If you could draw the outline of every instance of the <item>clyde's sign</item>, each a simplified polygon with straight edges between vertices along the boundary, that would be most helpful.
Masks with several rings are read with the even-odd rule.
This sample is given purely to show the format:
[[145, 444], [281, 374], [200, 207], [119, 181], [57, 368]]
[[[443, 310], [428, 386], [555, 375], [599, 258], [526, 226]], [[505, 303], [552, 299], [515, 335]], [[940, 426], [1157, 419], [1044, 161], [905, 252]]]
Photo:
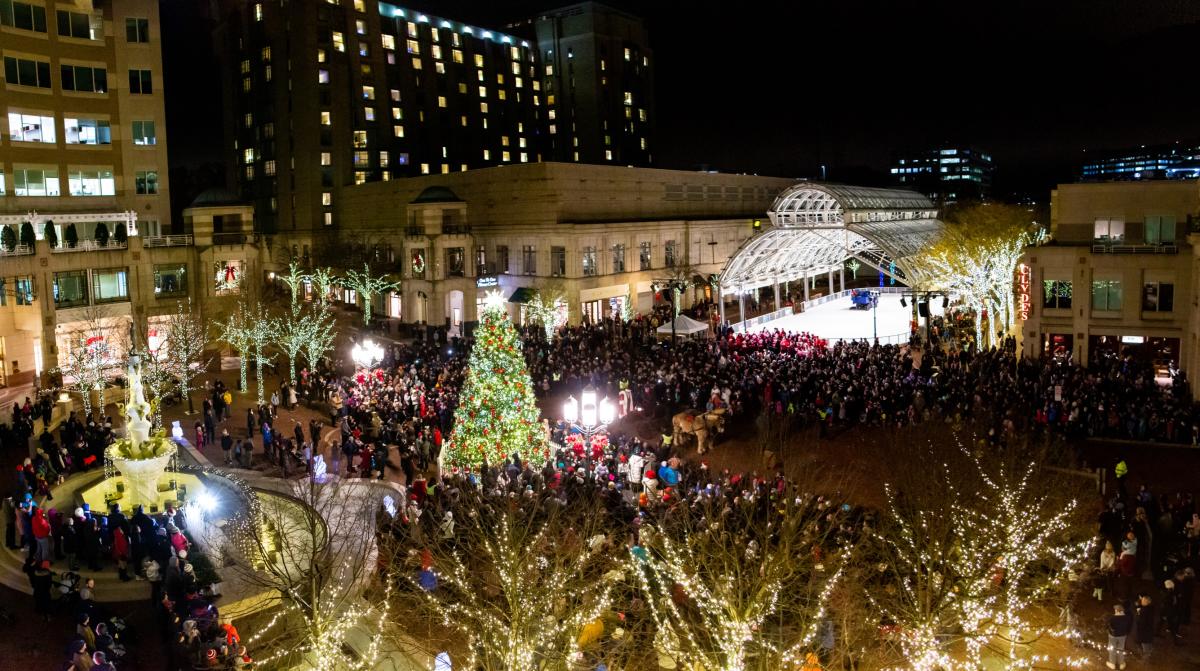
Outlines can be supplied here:
[[1031, 268], [1026, 264], [1019, 264], [1017, 278], [1017, 313], [1018, 317], [1021, 321], [1025, 321], [1029, 319], [1031, 312]]

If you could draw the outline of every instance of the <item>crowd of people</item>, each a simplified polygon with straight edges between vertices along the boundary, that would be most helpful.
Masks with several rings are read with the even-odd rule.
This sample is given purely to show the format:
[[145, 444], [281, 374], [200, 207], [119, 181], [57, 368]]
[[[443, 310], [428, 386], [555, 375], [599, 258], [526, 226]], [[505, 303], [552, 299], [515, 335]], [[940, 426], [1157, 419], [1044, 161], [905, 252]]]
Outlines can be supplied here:
[[[865, 341], [829, 343], [813, 336], [772, 330], [743, 334], [723, 325], [704, 337], [664, 341], [655, 330], [667, 314], [625, 320], [609, 320], [561, 328], [550, 340], [539, 327], [522, 328], [525, 355], [536, 391], [542, 396], [570, 393], [589, 383], [611, 398], [627, 389], [635, 406], [665, 426], [671, 414], [686, 409], [724, 409], [738, 422], [768, 415], [802, 424], [818, 424], [823, 435], [855, 427], [898, 427], [929, 422], [970, 423], [997, 441], [1018, 433], [1043, 433], [1075, 439], [1094, 437], [1200, 444], [1200, 417], [1182, 373], [1165, 385], [1132, 357], [1110, 357], [1084, 367], [1052, 359], [1021, 358], [1012, 339], [990, 350], [872, 344]], [[425, 480], [449, 437], [471, 343], [468, 337], [442, 343], [425, 341], [388, 347], [378, 368], [345, 376], [324, 365], [302, 371], [294, 387], [284, 381], [266, 403], [245, 408], [245, 433], [234, 430], [234, 396], [219, 380], [209, 382], [193, 432], [198, 446], [220, 445], [225, 465], [251, 468], [265, 460], [284, 476], [313, 470], [315, 455], [329, 454], [330, 472], [382, 478], [390, 467], [402, 471], [408, 496], [395, 518], [404, 534], [445, 533], [451, 502], [443, 497], [469, 484], [491, 490], [561, 497], [582, 486], [594, 488], [633, 519], [700, 497], [750, 498], [788, 488], [777, 476], [708, 472], [703, 463], [683, 460], [668, 442], [614, 434], [610, 443], [580, 441], [561, 423], [551, 429], [558, 452], [545, 468], [535, 470], [518, 458], [477, 472], [455, 472], [441, 488]], [[100, 467], [114, 435], [112, 418], [71, 413], [56, 431], [33, 432], [52, 411], [50, 399], [13, 404], [11, 424], [0, 424], [0, 440], [7, 448], [36, 443], [36, 452], [17, 467], [12, 497], [5, 501], [7, 544], [24, 549], [39, 613], [54, 607], [44, 597], [65, 584], [86, 584], [76, 576], [81, 563], [94, 573], [110, 562], [121, 579], [150, 579], [165, 621], [173, 622], [177, 657], [202, 663], [214, 653], [222, 665], [239, 666], [247, 659], [237, 644], [216, 645], [221, 631], [212, 602], [187, 590], [187, 549], [176, 546], [183, 524], [136, 511], [129, 520], [119, 510], [98, 514], [84, 508], [65, 515], [36, 505], [35, 496], [52, 501], [52, 486], [68, 473]], [[1112, 556], [1107, 569], [1099, 558], [1100, 596], [1118, 597], [1131, 623], [1162, 622], [1174, 636], [1189, 620], [1195, 562], [1200, 556], [1200, 519], [1189, 496], [1151, 497], [1142, 492], [1112, 500], [1100, 522]], [[302, 423], [279, 412], [303, 404], [328, 411], [328, 419]], [[1189, 538], [1187, 561], [1179, 561], [1169, 539]], [[115, 657], [83, 636], [85, 653], [101, 653], [109, 665]], [[1161, 588], [1141, 595], [1135, 581], [1147, 579]], [[202, 604], [213, 617], [195, 617]], [[166, 576], [179, 577], [171, 589]]]

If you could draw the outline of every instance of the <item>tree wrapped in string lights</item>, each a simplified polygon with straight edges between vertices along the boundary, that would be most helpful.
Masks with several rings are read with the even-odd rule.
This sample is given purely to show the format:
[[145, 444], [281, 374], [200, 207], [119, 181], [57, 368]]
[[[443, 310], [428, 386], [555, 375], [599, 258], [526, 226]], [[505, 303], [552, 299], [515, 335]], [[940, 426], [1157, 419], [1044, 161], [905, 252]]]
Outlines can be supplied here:
[[[450, 650], [455, 656], [454, 667], [487, 671], [545, 671], [574, 668], [590, 659], [587, 668], [595, 668], [596, 656], [608, 653], [621, 622], [612, 609], [613, 594], [623, 575], [614, 545], [620, 541], [601, 499], [584, 497], [567, 506], [550, 496], [509, 497], [506, 493], [465, 489], [461, 500], [415, 544], [404, 531], [398, 535], [390, 571], [397, 581], [395, 610], [409, 613], [409, 634], [429, 646], [431, 652]], [[450, 536], [441, 532], [452, 523]]]
[[190, 393], [193, 381], [207, 370], [212, 360], [208, 353], [208, 348], [212, 341], [208, 323], [193, 312], [190, 299], [186, 306], [182, 303], [177, 303], [176, 311], [165, 324], [165, 353], [170, 373], [176, 381], [182, 398], [186, 399], [189, 414], [195, 413]]
[[[889, 484], [887, 513], [867, 540], [869, 561], [877, 566], [874, 575], [866, 581], [864, 594], [880, 619], [889, 625], [901, 659], [913, 671], [992, 668], [1025, 669], [1038, 659], [1033, 647], [1045, 637], [1075, 638], [1078, 634], [1059, 622], [1060, 607], [1067, 604], [1069, 576], [1087, 561], [1092, 542], [1086, 519], [1080, 517], [1076, 500], [1063, 492], [1071, 487], [1039, 465], [1045, 460], [1022, 449], [1009, 448], [996, 454], [980, 455], [955, 445], [929, 445], [896, 461], [922, 465], [911, 472], [900, 469], [898, 483]], [[1079, 663], [1082, 657], [1066, 657], [1058, 661], [1070, 667]]]
[[516, 330], [508, 318], [503, 306], [503, 299], [497, 291], [488, 295], [479, 325], [474, 333], [475, 341], [455, 416], [454, 426], [445, 455], [445, 463], [456, 466], [476, 466], [482, 463], [499, 464], [514, 453], [540, 467], [548, 458], [548, 441], [541, 423], [531, 380]]
[[248, 368], [248, 352], [251, 346], [250, 334], [250, 324], [254, 317], [243, 300], [236, 304], [233, 310], [220, 325], [220, 340], [227, 343], [235, 349], [239, 355], [239, 390], [243, 393], [248, 392], [247, 372]]
[[109, 316], [104, 310], [95, 307], [85, 309], [81, 319], [82, 327], [68, 334], [64, 364], [55, 369], [62, 375], [67, 388], [81, 394], [85, 416], [90, 416], [92, 409], [91, 393], [103, 390], [107, 383], [109, 371], [121, 364], [120, 359], [128, 353], [130, 343], [126, 324]]
[[391, 581], [386, 583], [376, 598], [363, 598], [372, 584], [377, 548], [368, 501], [375, 501], [378, 491], [366, 484], [334, 479], [324, 484], [308, 479], [292, 482], [290, 497], [259, 497], [253, 514], [239, 514], [225, 528], [229, 545], [223, 548], [240, 580], [262, 591], [266, 610], [274, 610], [273, 618], [244, 641], [259, 668], [309, 668], [324, 671], [368, 671], [376, 668], [390, 640]]
[[369, 325], [371, 320], [374, 297], [385, 292], [395, 291], [400, 288], [400, 282], [389, 279], [386, 275], [380, 275], [373, 273], [369, 265], [364, 263], [362, 272], [352, 269], [347, 270], [340, 280], [341, 284], [347, 288], [355, 290], [363, 302], [363, 323]]
[[797, 667], [813, 652], [831, 594], [842, 576], [851, 551], [839, 546], [834, 537], [842, 512], [814, 499], [787, 496], [761, 506], [751, 498], [726, 506], [724, 499], [705, 499], [682, 514], [669, 516], [658, 526], [642, 526], [643, 546], [634, 548], [628, 565], [638, 578], [659, 633], [658, 650], [682, 665], [691, 664], [713, 671], [743, 671], [747, 669], [777, 669]]

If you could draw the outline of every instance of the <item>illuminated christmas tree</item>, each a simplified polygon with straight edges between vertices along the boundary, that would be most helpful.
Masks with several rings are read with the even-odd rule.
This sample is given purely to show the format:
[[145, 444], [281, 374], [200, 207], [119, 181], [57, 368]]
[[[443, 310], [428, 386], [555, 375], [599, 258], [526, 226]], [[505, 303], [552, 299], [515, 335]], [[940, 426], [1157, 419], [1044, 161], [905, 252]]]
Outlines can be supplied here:
[[548, 446], [517, 332], [505, 313], [501, 296], [495, 292], [489, 295], [478, 327], [475, 332], [475, 344], [469, 361], [466, 379], [460, 396], [453, 429], [445, 457], [446, 465], [475, 466], [484, 462], [498, 464], [517, 452], [523, 462], [527, 460], [539, 466], [548, 458]]

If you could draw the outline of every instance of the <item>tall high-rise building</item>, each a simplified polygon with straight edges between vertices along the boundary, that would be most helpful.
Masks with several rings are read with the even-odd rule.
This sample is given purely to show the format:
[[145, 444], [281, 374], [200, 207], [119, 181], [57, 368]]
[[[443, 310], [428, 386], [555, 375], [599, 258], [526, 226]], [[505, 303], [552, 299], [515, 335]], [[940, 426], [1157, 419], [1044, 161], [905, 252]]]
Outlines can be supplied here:
[[46, 7], [46, 3], [0, 0], [0, 44], [3, 48], [4, 84], [0, 91], [0, 213], [6, 223], [25, 223], [35, 211], [42, 226], [33, 226], [38, 240], [45, 234], [45, 222], [51, 222], [60, 241], [71, 223], [79, 239], [85, 241], [99, 222], [110, 232], [127, 218], [114, 213], [133, 212], [143, 233], [156, 234], [169, 225], [169, 212], [161, 50], [159, 42], [158, 3], [152, 0], [79, 1]]
[[586, 2], [548, 12], [531, 21], [535, 31], [547, 102], [549, 156], [555, 161], [646, 166], [651, 165], [652, 148], [650, 144], [655, 119], [651, 55], [644, 22], [638, 18], [595, 2]]
[[990, 197], [995, 167], [991, 155], [974, 147], [950, 145], [895, 153], [890, 173], [897, 184], [915, 189], [936, 200], [944, 202], [973, 199], [982, 199]]
[[[216, 35], [226, 76], [227, 163], [240, 193], [255, 206], [256, 229], [263, 231], [317, 231], [338, 226], [338, 203], [346, 186], [401, 177], [456, 172], [475, 168], [549, 160], [563, 142], [571, 145], [567, 160], [642, 164], [633, 148], [649, 157], [649, 58], [642, 30], [632, 28], [637, 19], [597, 6], [588, 10], [602, 19], [578, 25], [569, 16], [558, 22], [570, 28], [555, 39], [589, 60], [597, 70], [558, 82], [555, 67], [541, 59], [540, 29], [514, 30], [509, 34], [423, 13], [384, 1], [358, 0], [267, 1], [217, 0]], [[621, 87], [610, 110], [607, 87]], [[558, 87], [573, 88], [575, 95], [561, 99]]]

